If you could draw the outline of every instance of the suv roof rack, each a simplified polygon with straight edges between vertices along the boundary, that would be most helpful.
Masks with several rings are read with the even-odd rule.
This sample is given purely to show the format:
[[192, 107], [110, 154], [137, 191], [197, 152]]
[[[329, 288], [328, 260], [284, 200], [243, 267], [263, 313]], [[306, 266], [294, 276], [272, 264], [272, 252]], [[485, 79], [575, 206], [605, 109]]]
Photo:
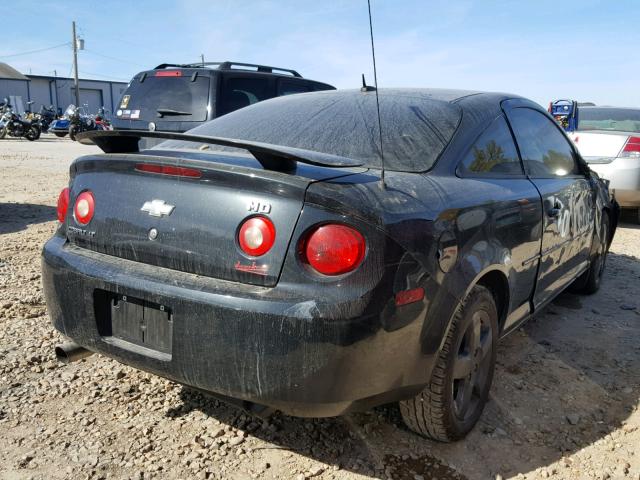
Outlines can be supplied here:
[[[217, 69], [222, 70], [228, 70], [235, 69], [232, 67], [245, 67], [255, 68], [257, 72], [270, 73], [274, 73], [274, 71], [285, 72], [291, 74], [292, 76], [302, 78], [302, 77], [296, 70], [277, 67], [255, 64], [243, 63], [227, 61], [222, 62], [198, 62], [187, 64], [174, 64], [164, 63], [159, 65], [154, 69], [177, 68], [204, 68], [210, 66], [217, 66]], [[242, 68], [238, 70], [243, 70]]]

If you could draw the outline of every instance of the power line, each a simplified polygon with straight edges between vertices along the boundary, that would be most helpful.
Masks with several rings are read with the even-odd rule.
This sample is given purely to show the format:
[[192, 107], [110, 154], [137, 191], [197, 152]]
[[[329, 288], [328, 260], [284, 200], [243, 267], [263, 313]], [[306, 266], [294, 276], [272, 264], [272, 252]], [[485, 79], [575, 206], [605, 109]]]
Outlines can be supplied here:
[[[113, 35], [110, 39], [111, 42], [114, 41], [118, 42], [134, 47], [141, 49], [149, 49], [150, 45], [149, 44], [135, 43], [121, 38], [122, 33], [117, 33], [119, 34]], [[97, 33], [90, 29], [81, 28], [83, 35], [86, 31], [88, 34], [92, 34], [97, 37], [103, 35], [103, 32]]]
[[[91, 75], [104, 78], [107, 79], [119, 80], [120, 81], [129, 82], [130, 78], [126, 78], [117, 77], [90, 72], [83, 70], [79, 71], [86, 75]], [[88, 79], [83, 79], [86, 80], [90, 80]]]
[[50, 47], [35, 50], [7, 55], [0, 55], [0, 58], [7, 58], [20, 56], [33, 54], [46, 51], [51, 50], [65, 46], [69, 46], [71, 42], [68, 42]]
[[96, 51], [89, 50], [85, 48], [84, 51], [93, 55], [123, 63], [125, 63], [136, 66], [145, 68], [148, 66], [126, 60], [95, 52]]

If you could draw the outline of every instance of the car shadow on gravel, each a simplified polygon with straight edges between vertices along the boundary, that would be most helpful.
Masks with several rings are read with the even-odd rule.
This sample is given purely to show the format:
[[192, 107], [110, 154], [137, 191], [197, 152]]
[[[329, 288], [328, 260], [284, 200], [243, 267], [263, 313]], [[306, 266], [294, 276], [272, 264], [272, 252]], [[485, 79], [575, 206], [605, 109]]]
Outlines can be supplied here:
[[24, 230], [30, 225], [48, 222], [56, 219], [56, 208], [51, 206], [25, 203], [0, 203], [0, 234], [6, 234]]
[[[615, 457], [629, 458], [634, 452], [626, 452], [624, 446], [617, 450], [616, 444], [624, 444], [623, 437], [635, 429], [625, 423], [639, 404], [640, 379], [640, 263], [636, 257], [610, 253], [601, 291], [593, 295], [576, 295], [566, 292], [561, 294], [518, 332], [503, 341], [498, 354], [499, 364], [489, 406], [483, 417], [480, 428], [497, 447], [501, 443], [509, 449], [510, 457], [501, 473], [513, 474], [541, 469], [551, 474], [558, 469], [582, 473], [579, 456], [568, 457], [598, 442], [606, 442]], [[621, 465], [610, 462], [611, 471], [606, 473], [617, 478], [625, 475]], [[546, 469], [550, 464], [559, 461], [561, 465]]]
[[[616, 448], [618, 435], [625, 436], [625, 421], [637, 406], [640, 376], [640, 263], [636, 257], [610, 253], [603, 287], [596, 295], [584, 296], [563, 293], [521, 329], [503, 340], [499, 346], [498, 363], [490, 400], [479, 423], [465, 440], [452, 444], [444, 444], [424, 439], [410, 432], [403, 424], [396, 406], [384, 406], [368, 412], [327, 419], [302, 419], [275, 414], [268, 420], [256, 419], [231, 406], [212, 400], [185, 386], [181, 392], [182, 405], [169, 412], [170, 416], [180, 416], [192, 410], [199, 410], [225, 424], [244, 429], [269, 444], [258, 449], [289, 450], [326, 464], [374, 478], [415, 479], [482, 479], [536, 472], [533, 477], [582, 475], [579, 452], [596, 442], [611, 442], [611, 450], [622, 449], [615, 454], [623, 458], [634, 453], [623, 451], [630, 442]], [[612, 476], [625, 473], [611, 470]]]
[[[194, 410], [200, 411], [224, 424], [243, 430], [266, 443], [253, 449], [254, 453], [264, 451], [272, 466], [279, 461], [278, 455], [270, 456], [267, 452], [289, 451], [305, 456], [312, 460], [323, 464], [323, 470], [337, 470], [348, 471], [374, 478], [390, 478], [402, 480], [414, 480], [421, 476], [426, 479], [436, 478], [440, 480], [465, 480], [465, 476], [443, 462], [425, 452], [412, 451], [408, 445], [415, 443], [430, 443], [408, 431], [401, 421], [399, 411], [395, 406], [383, 406], [368, 412], [348, 415], [334, 418], [310, 419], [291, 417], [277, 412], [265, 419], [253, 416], [236, 407], [217, 400], [189, 387], [183, 386], [180, 395], [182, 405], [167, 412], [168, 417], [180, 417]], [[386, 429], [393, 429], [392, 437], [387, 437]]]

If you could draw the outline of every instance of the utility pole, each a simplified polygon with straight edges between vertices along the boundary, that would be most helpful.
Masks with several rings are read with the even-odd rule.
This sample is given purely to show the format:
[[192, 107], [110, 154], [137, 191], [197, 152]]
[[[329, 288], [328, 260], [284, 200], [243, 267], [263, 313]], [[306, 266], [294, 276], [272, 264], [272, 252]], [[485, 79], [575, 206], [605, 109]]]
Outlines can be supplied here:
[[75, 98], [75, 103], [76, 107], [80, 107], [79, 89], [78, 72], [77, 49], [76, 24], [74, 20], [72, 23], [72, 33], [73, 37], [72, 41], [74, 61], [74, 76]]
[[57, 79], [57, 70], [54, 70], [54, 83], [55, 95], [55, 99], [56, 115], [59, 108], [58, 92]]
[[201, 54], [201, 58], [202, 66], [204, 67], [205, 65], [204, 54]]

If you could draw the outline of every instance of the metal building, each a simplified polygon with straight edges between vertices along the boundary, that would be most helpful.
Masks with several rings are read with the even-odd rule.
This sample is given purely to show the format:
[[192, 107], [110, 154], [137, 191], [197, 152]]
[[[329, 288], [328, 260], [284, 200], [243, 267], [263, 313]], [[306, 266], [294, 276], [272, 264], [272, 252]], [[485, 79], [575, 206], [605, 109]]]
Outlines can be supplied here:
[[[9, 98], [18, 113], [22, 113], [28, 106], [29, 101], [35, 102], [31, 105], [31, 111], [38, 111], [42, 105], [48, 106], [52, 105], [57, 109], [64, 111], [69, 104], [75, 103], [74, 83], [72, 78], [38, 75], [24, 75], [5, 63], [0, 63], [0, 101], [5, 97]], [[110, 114], [114, 111], [128, 83], [100, 80], [79, 79], [81, 107], [85, 105], [88, 113], [96, 113], [100, 107], [104, 107]]]

